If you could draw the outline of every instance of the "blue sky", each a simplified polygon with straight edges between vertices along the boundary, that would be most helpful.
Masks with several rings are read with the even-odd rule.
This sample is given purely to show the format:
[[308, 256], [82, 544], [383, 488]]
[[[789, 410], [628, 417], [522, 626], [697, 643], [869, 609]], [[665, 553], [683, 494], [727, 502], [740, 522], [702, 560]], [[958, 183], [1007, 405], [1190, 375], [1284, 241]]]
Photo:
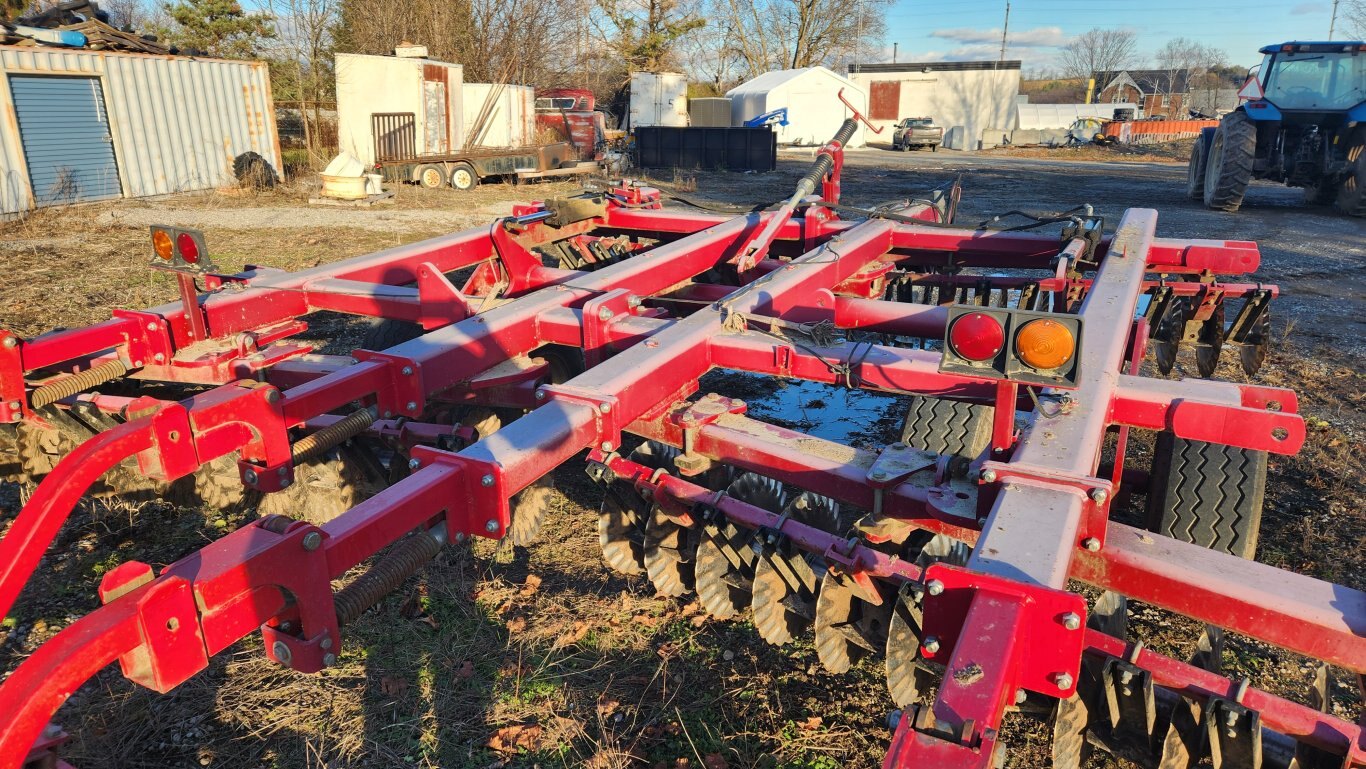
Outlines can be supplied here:
[[[1172, 0], [1012, 0], [1007, 58], [1023, 60], [1026, 69], [1050, 66], [1060, 45], [1070, 37], [1093, 27], [1125, 27], [1138, 31], [1140, 54], [1148, 58], [1170, 38], [1184, 36], [1225, 50], [1231, 64], [1252, 65], [1259, 61], [1258, 47], [1293, 39], [1326, 40], [1333, 0]], [[886, 61], [890, 61], [892, 42], [899, 43], [898, 61], [998, 59], [1005, 0], [898, 0], [887, 12], [888, 29]], [[1343, 37], [1340, 18], [1337, 40]]]

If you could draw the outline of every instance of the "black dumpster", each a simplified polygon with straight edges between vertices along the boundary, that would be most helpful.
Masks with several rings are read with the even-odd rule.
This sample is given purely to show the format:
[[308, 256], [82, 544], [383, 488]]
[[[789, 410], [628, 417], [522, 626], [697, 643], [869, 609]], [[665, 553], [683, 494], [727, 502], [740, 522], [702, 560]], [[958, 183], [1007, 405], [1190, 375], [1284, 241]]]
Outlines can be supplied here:
[[747, 171], [773, 171], [776, 166], [776, 135], [770, 128], [718, 127], [673, 127], [651, 126], [637, 128], [635, 132], [639, 166], [646, 168], [690, 168], [710, 170]]

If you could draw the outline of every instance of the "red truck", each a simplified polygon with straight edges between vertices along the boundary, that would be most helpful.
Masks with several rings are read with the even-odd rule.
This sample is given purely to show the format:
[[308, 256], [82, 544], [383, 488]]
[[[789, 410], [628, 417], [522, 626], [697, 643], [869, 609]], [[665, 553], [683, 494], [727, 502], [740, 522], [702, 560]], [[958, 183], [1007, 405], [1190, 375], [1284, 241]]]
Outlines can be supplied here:
[[595, 97], [590, 90], [565, 88], [541, 91], [536, 95], [535, 104], [537, 128], [554, 132], [560, 140], [570, 142], [577, 151], [579, 160], [603, 160], [607, 138], [605, 114], [595, 109]]

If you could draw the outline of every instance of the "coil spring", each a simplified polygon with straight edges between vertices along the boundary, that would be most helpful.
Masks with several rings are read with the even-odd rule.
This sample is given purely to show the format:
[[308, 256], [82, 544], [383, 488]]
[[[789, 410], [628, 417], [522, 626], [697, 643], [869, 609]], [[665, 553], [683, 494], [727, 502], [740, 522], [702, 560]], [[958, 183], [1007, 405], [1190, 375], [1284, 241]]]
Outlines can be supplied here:
[[292, 445], [293, 462], [297, 465], [316, 458], [334, 446], [365, 431], [377, 418], [377, 408], [372, 406], [357, 411], [329, 426], [302, 438]]
[[122, 361], [115, 359], [52, 383], [35, 389], [30, 396], [31, 407], [35, 409], [44, 407], [62, 399], [123, 376], [129, 371]]
[[363, 575], [335, 594], [335, 605], [339, 624], [346, 624], [354, 620], [401, 584], [440, 551], [442, 543], [429, 532], [423, 531], [412, 535], [398, 543]]

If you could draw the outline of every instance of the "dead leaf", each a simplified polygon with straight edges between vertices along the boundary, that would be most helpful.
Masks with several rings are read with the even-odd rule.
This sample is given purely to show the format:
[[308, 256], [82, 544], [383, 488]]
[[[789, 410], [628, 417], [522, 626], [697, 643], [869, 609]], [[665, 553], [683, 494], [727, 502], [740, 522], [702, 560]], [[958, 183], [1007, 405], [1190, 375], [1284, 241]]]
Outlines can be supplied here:
[[703, 764], [706, 769], [728, 769], [728, 763], [720, 753], [709, 753], [703, 757]]
[[817, 716], [813, 716], [801, 721], [797, 722], [797, 727], [802, 730], [807, 731], [811, 731], [820, 727], [822, 723], [822, 718]]
[[510, 633], [514, 634], [523, 632], [527, 626], [527, 621], [524, 616], [518, 615], [508, 620], [507, 624], [507, 628]]
[[536, 593], [542, 582], [542, 578], [534, 574], [527, 577], [521, 590], [519, 595], [526, 596], [530, 596]]
[[557, 638], [555, 644], [556, 647], [564, 647], [576, 643], [581, 640], [587, 635], [589, 627], [588, 623], [582, 620], [578, 620], [573, 622], [572, 626]]
[[610, 698], [605, 694], [601, 694], [597, 701], [596, 709], [600, 718], [605, 718], [609, 717], [616, 711], [620, 704], [618, 700]]
[[466, 660], [455, 672], [455, 678], [458, 680], [466, 680], [472, 677], [475, 671], [473, 661]]
[[544, 740], [543, 728], [535, 723], [526, 725], [516, 725], [500, 728], [490, 737], [487, 743], [487, 747], [500, 752], [536, 751], [542, 747]]
[[700, 628], [705, 625], [708, 620], [707, 614], [699, 614], [690, 618], [690, 624], [695, 628]]
[[646, 627], [654, 627], [660, 622], [659, 618], [643, 613], [634, 616], [633, 619], [636, 623]]
[[667, 660], [678, 655], [678, 648], [677, 644], [670, 642], [664, 642], [657, 650], [657, 654], [662, 658]]
[[670, 736], [680, 736], [683, 732], [681, 725], [677, 722], [668, 722], [663, 728], [664, 733]]
[[680, 608], [680, 612], [681, 616], [688, 617], [700, 612], [702, 607], [698, 601], [692, 601]]
[[439, 625], [435, 618], [428, 614], [429, 615], [424, 615], [418, 618], [419, 621], [429, 625], [433, 630], [438, 629]]
[[408, 682], [404, 679], [399, 677], [386, 677], [381, 677], [380, 686], [381, 692], [386, 696], [392, 698], [398, 698], [405, 694], [409, 686]]

